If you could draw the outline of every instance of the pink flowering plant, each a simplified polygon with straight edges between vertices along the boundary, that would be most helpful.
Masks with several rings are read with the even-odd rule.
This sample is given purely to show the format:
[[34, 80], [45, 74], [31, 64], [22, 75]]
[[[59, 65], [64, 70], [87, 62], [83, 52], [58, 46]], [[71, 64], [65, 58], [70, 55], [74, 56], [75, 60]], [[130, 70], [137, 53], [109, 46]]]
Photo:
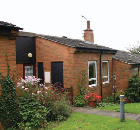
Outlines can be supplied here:
[[[27, 103], [29, 104], [33, 100], [37, 101], [39, 104], [43, 105], [47, 109], [49, 113], [46, 114], [47, 121], [58, 120], [58, 119], [61, 120], [65, 119], [70, 115], [70, 111], [69, 102], [67, 99], [67, 93], [65, 93], [63, 89], [62, 90], [60, 86], [63, 84], [57, 83], [54, 85], [48, 85], [48, 87], [45, 86], [45, 84], [39, 84], [39, 83], [41, 79], [37, 78], [34, 76], [29, 76], [24, 79], [21, 78], [17, 84], [17, 94], [20, 99], [21, 96], [23, 102], [25, 100], [23, 99], [29, 100], [31, 101]], [[35, 104], [34, 102], [33, 104]], [[64, 112], [61, 112], [62, 111]]]
[[96, 101], [97, 102], [101, 101], [102, 97], [97, 94], [93, 93], [89, 93], [84, 96], [84, 100], [87, 102], [92, 101]]

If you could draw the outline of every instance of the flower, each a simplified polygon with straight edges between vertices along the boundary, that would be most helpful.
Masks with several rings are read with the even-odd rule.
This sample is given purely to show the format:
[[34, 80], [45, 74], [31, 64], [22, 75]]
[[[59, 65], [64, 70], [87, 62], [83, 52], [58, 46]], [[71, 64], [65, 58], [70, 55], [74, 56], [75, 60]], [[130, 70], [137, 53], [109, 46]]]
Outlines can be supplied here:
[[23, 89], [28, 90], [28, 88], [25, 88]]
[[99, 95], [94, 93], [88, 93], [90, 94], [86, 94], [84, 98], [84, 100], [89, 101], [101, 101], [102, 96], [101, 98], [101, 96], [97, 96]]
[[133, 103], [133, 102], [132, 98], [129, 99], [125, 98], [125, 102], [129, 103]]
[[37, 91], [37, 94], [41, 93], [41, 91]]

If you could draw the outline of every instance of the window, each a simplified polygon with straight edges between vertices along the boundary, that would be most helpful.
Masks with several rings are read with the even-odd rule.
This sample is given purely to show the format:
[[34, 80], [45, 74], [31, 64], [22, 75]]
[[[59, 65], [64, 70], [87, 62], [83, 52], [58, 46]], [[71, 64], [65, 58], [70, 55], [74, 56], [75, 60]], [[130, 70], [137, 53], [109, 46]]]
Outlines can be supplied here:
[[102, 72], [103, 78], [103, 84], [108, 83], [109, 83], [109, 66], [108, 61], [102, 61], [102, 68], [103, 74]]
[[134, 68], [134, 74], [139, 76], [139, 68]]
[[96, 61], [89, 61], [88, 63], [89, 77], [89, 87], [96, 86], [97, 84], [97, 68]]
[[35, 76], [35, 73], [34, 64], [24, 64], [23, 69], [23, 78], [25, 78], [25, 76]]

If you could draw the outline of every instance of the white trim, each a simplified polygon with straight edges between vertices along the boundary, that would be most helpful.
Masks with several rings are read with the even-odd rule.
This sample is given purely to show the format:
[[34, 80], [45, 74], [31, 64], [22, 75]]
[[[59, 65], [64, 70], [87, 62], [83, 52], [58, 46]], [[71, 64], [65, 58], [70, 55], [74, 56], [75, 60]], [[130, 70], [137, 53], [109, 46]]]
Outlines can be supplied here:
[[[90, 87], [97, 86], [97, 62], [95, 61], [88, 61], [88, 77], [89, 81], [95, 80], [96, 82], [96, 84], [92, 84], [88, 86]], [[96, 75], [95, 74], [96, 78], [90, 78], [89, 80], [89, 64], [90, 62], [95, 63], [95, 67]]]
[[[102, 61], [102, 63], [105, 62], [107, 63], [108, 71], [108, 75], [106, 76], [101, 76], [104, 78], [108, 78], [108, 81], [103, 82], [103, 84], [109, 83], [109, 61]], [[102, 67], [102, 69], [103, 69], [103, 68]]]

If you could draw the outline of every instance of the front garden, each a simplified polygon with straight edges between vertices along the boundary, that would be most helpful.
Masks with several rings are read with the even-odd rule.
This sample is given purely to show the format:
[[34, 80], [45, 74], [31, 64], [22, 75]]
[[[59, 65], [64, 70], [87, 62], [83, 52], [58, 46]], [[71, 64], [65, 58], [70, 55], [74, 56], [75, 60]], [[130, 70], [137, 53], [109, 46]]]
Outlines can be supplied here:
[[[39, 84], [41, 79], [37, 78], [34, 76], [29, 76], [24, 79], [20, 78], [18, 82], [15, 86], [14, 79], [9, 76], [10, 68], [7, 61], [8, 69], [8, 73], [6, 77], [0, 74], [1, 93], [0, 98], [0, 121], [3, 126], [6, 130], [16, 130], [14, 129], [23, 130], [39, 130], [52, 129], [52, 128], [57, 130], [62, 129], [60, 130], [71, 129], [69, 130], [77, 129], [81, 130], [83, 129], [87, 130], [92, 128], [101, 130], [106, 129], [125, 129], [132, 128], [136, 129], [140, 126], [136, 121], [132, 120], [125, 120], [125, 122], [120, 122], [120, 119], [95, 115], [91, 115], [78, 113], [71, 113], [71, 108], [70, 110], [71, 105], [69, 99], [68, 93], [65, 93], [63, 89], [60, 89], [61, 83], [56, 83], [55, 85], [51, 85], [46, 87], [45, 84]], [[134, 102], [140, 102], [140, 79], [137, 75], [129, 79], [129, 83], [128, 90], [124, 92], [122, 91], [117, 91], [117, 93], [113, 93], [113, 95], [108, 97], [102, 101], [102, 97], [95, 93], [87, 93], [85, 89], [85, 83], [87, 75], [84, 70], [83, 77], [81, 81], [78, 85], [79, 87], [79, 91], [78, 95], [74, 99], [73, 105], [77, 107], [81, 107], [89, 105], [89, 101], [96, 102], [96, 106], [93, 108], [99, 109], [115, 111], [119, 111], [120, 109], [119, 100], [120, 94], [125, 94], [126, 98], [125, 99], [126, 104], [125, 105], [125, 112], [132, 113], [140, 114], [140, 104]], [[117, 104], [113, 104], [114, 101]]]
[[40, 79], [36, 78], [33, 76], [29, 76], [24, 79], [21, 78], [15, 88], [15, 85], [12, 78], [10, 78], [9, 73], [6, 77], [0, 76], [2, 77], [1, 84], [0, 106], [0, 121], [3, 127], [7, 130], [13, 130], [17, 129], [22, 130], [30, 130], [47, 129], [48, 126], [50, 122], [55, 121], [59, 121], [66, 120], [70, 115], [71, 111], [70, 107], [70, 103], [68, 99], [67, 93], [64, 93], [63, 90], [60, 90], [58, 84], [54, 84], [58, 87], [53, 86], [45, 87], [45, 85], [43, 84], [39, 84]]

